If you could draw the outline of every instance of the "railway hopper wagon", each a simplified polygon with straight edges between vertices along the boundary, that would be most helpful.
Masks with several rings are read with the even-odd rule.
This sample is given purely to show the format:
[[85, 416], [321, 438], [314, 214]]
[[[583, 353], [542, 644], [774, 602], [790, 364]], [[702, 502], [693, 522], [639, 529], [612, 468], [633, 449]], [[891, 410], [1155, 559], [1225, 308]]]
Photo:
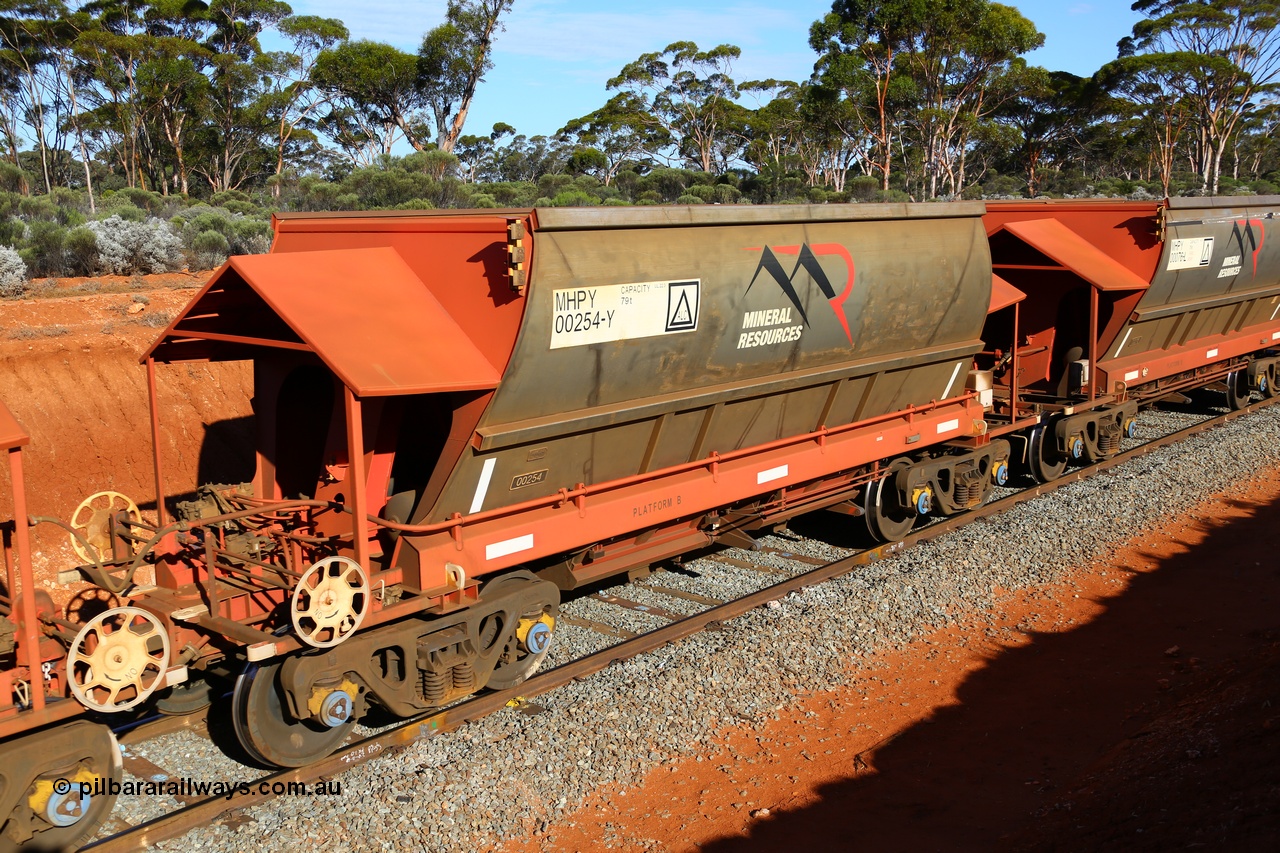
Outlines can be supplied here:
[[[297, 766], [330, 753], [372, 703], [403, 717], [480, 689], [515, 685], [538, 667], [553, 633], [560, 591], [719, 542], [753, 545], [753, 534], [803, 512], [830, 507], [858, 517], [880, 539], [900, 539], [922, 514], [951, 514], [975, 505], [1006, 475], [1010, 444], [989, 432], [983, 391], [967, 387], [994, 292], [981, 203], [796, 207], [618, 208], [277, 216], [271, 254], [230, 259], [145, 353], [155, 444], [160, 445], [164, 363], [252, 360], [258, 435], [253, 483], [208, 486], [168, 506], [157, 452], [158, 523], [145, 523], [131, 505], [108, 511], [105, 540], [76, 539], [88, 556], [78, 573], [132, 600], [120, 618], [162, 624], [172, 655], [167, 666], [236, 673], [232, 718], [245, 749], [267, 765]], [[114, 698], [97, 695], [89, 706], [111, 712]], [[143, 566], [154, 566], [154, 583], [140, 581]]]
[[[1059, 477], [1068, 464], [1102, 458], [1117, 452], [1121, 438], [1132, 433], [1140, 405], [1204, 385], [1223, 385], [1230, 408], [1243, 408], [1253, 391], [1275, 396], [1277, 353], [1272, 349], [1280, 339], [1280, 247], [1273, 233], [1280, 197], [1176, 198], [1158, 202], [1055, 200], [987, 203], [986, 221], [997, 290], [1007, 294], [1002, 309], [993, 312], [984, 335], [989, 344], [978, 365], [990, 371], [996, 410], [990, 420], [1033, 423], [1012, 433], [1014, 456], [1041, 482]], [[998, 345], [1016, 335], [1015, 347]]]
[[[0, 402], [0, 450], [6, 458], [14, 520], [0, 524], [5, 570], [0, 607], [0, 851], [25, 849], [60, 850], [86, 842], [111, 810], [115, 797], [109, 784], [122, 779], [121, 756], [112, 731], [100, 722], [87, 719], [83, 705], [73, 696], [75, 675], [83, 676], [90, 659], [106, 681], [117, 675], [118, 650], [122, 644], [137, 650], [143, 671], [129, 677], [153, 690], [167, 674], [157, 660], [164, 656], [160, 636], [147, 628], [131, 632], [114, 617], [84, 625], [61, 617], [49, 593], [36, 585], [32, 565], [24, 486], [23, 451], [30, 439], [4, 403]], [[117, 696], [122, 707], [138, 695], [131, 687]], [[74, 646], [82, 653], [69, 659], [68, 649]]]

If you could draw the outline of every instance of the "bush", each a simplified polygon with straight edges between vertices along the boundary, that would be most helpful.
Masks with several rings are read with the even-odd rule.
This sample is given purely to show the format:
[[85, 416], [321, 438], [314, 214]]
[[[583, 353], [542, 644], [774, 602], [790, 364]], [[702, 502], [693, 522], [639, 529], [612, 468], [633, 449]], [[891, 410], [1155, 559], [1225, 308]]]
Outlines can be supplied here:
[[575, 189], [569, 189], [558, 193], [551, 199], [551, 205], [557, 207], [567, 207], [596, 206], [600, 203], [597, 198], [581, 190]]
[[211, 269], [219, 266], [226, 261], [231, 251], [229, 242], [223, 234], [215, 230], [209, 230], [197, 234], [189, 245], [193, 254], [192, 267], [196, 269]]
[[230, 233], [226, 235], [230, 244], [231, 254], [261, 254], [270, 251], [273, 234], [270, 223], [259, 219], [240, 219], [230, 222]]
[[25, 246], [19, 251], [32, 275], [59, 276], [65, 274], [65, 261], [64, 250], [67, 231], [55, 222], [40, 220], [35, 220], [28, 225]]
[[67, 268], [71, 275], [85, 276], [92, 275], [98, 266], [98, 250], [96, 234], [88, 227], [77, 227], [67, 233], [64, 243], [64, 250]]
[[687, 194], [676, 197], [675, 204], [680, 205], [686, 205], [705, 204], [705, 201], [697, 195]]
[[94, 232], [99, 252], [98, 270], [113, 274], [128, 274], [136, 272], [155, 273], [181, 269], [183, 264], [182, 243], [165, 222], [155, 219], [139, 222], [130, 222], [115, 215], [104, 220], [88, 223], [86, 227]]
[[9, 246], [0, 246], [0, 297], [9, 298], [20, 296], [26, 292], [28, 275], [26, 264], [16, 250]]

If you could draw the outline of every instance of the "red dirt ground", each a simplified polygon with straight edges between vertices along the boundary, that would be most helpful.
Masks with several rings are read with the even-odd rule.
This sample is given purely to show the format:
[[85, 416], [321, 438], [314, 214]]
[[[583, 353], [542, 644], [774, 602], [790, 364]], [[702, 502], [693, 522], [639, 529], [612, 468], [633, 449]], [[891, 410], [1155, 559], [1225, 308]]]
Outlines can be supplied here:
[[1280, 850], [1280, 474], [1273, 473], [1209, 502], [1161, 531], [1142, 533], [1108, 560], [1076, 570], [1063, 584], [1005, 596], [995, 611], [997, 626], [970, 624], [938, 632], [901, 653], [880, 656], [859, 673], [853, 686], [810, 696], [790, 707], [762, 735], [747, 726], [728, 732], [712, 755], [656, 770], [626, 790], [600, 790], [584, 806], [516, 849], [582, 851], [602, 849], [606, 821], [618, 828], [622, 850], [727, 851], [824, 850], [917, 851]]
[[[61, 280], [57, 290], [34, 298], [0, 301], [0, 396], [32, 437], [24, 458], [30, 514], [69, 518], [80, 501], [95, 491], [110, 489], [129, 494], [149, 516], [154, 507], [155, 493], [145, 372], [137, 360], [176, 312], [188, 302], [209, 274], [174, 273], [161, 276], [119, 277], [91, 280], [96, 292], [84, 293], [73, 290], [90, 279]], [[252, 373], [245, 364], [161, 366], [157, 371], [163, 414], [162, 427], [166, 489], [171, 494], [192, 490], [199, 482], [233, 482], [252, 477], [251, 409]], [[55, 587], [56, 572], [74, 563], [65, 534], [47, 524], [37, 527], [33, 549], [38, 582]], [[12, 518], [8, 468], [0, 464], [0, 519]]]

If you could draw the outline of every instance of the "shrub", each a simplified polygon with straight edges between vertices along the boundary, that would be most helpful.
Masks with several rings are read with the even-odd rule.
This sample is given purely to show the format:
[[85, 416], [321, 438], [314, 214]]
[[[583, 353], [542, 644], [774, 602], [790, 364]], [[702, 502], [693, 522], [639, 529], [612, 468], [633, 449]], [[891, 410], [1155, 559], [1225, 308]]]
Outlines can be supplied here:
[[158, 193], [135, 187], [126, 187], [115, 191], [108, 196], [104, 193], [104, 205], [113, 209], [128, 206], [132, 206], [148, 213], [157, 213], [165, 206], [165, 198]]
[[258, 219], [240, 219], [230, 222], [230, 234], [227, 235], [232, 254], [258, 254], [265, 253], [270, 250], [273, 233], [269, 222]]
[[10, 162], [0, 162], [0, 188], [7, 192], [20, 193], [25, 191], [31, 184], [31, 175]]
[[215, 230], [201, 232], [194, 237], [190, 245], [193, 256], [192, 266], [197, 269], [211, 269], [219, 266], [226, 261], [231, 251], [229, 242], [223, 234]]
[[579, 189], [571, 189], [558, 192], [551, 201], [552, 206], [559, 207], [584, 206], [595, 206], [599, 204], [599, 200], [595, 197]]
[[98, 269], [104, 272], [115, 274], [126, 274], [136, 272], [155, 273], [181, 269], [183, 264], [181, 241], [162, 220], [152, 219], [142, 222], [130, 222], [115, 215], [104, 220], [88, 223], [86, 227], [94, 232], [99, 252]]
[[675, 204], [680, 205], [690, 205], [703, 204], [707, 203], [703, 199], [696, 195], [690, 194], [684, 194], [676, 198]]
[[16, 250], [9, 246], [0, 246], [0, 297], [10, 298], [23, 295], [27, 288], [28, 274], [26, 264]]
[[63, 275], [65, 271], [65, 257], [64, 250], [67, 231], [55, 222], [40, 220], [35, 220], [28, 225], [26, 245], [19, 251], [32, 275]]
[[91, 276], [98, 267], [98, 247], [96, 233], [88, 227], [77, 227], [67, 233], [64, 243], [67, 269], [72, 275]]
[[846, 183], [846, 190], [853, 200], [864, 202], [870, 201], [880, 191], [881, 181], [874, 176], [864, 175], [849, 179]]
[[43, 220], [48, 221], [56, 221], [59, 213], [58, 207], [45, 196], [23, 197], [18, 204], [18, 210], [21, 216], [29, 221]]

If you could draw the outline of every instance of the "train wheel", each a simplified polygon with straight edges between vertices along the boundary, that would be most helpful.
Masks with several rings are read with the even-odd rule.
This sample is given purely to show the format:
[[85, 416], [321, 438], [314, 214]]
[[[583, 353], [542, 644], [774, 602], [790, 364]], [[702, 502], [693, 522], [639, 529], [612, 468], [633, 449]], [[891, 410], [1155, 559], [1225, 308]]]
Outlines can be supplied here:
[[1050, 430], [1052, 424], [1042, 424], [1032, 429], [1028, 440], [1027, 457], [1027, 465], [1030, 475], [1039, 483], [1047, 483], [1060, 477], [1065, 471], [1068, 460], [1065, 454], [1060, 453], [1056, 447], [1054, 437]]
[[909, 463], [902, 461], [892, 464], [886, 476], [864, 487], [862, 510], [867, 529], [873, 539], [879, 542], [894, 542], [902, 540], [913, 529], [917, 516], [914, 507], [902, 506], [893, 483], [899, 472], [909, 467]]
[[[537, 671], [548, 653], [554, 631], [557, 609], [554, 605], [521, 614], [520, 620], [508, 641], [500, 659], [486, 686], [494, 690], [505, 690], [516, 686], [523, 682]], [[514, 574], [500, 577], [487, 584], [482, 592], [482, 597], [495, 598], [508, 593], [519, 586], [534, 583], [542, 583], [526, 575]]]
[[74, 765], [41, 767], [17, 802], [16, 808], [0, 831], [0, 853], [22, 850], [74, 850], [87, 843], [106, 820], [114, 806], [122, 779], [123, 769], [119, 746], [113, 733], [104, 726], [80, 721], [63, 730], [52, 730], [37, 736], [43, 754], [77, 752], [81, 757]]
[[1226, 400], [1228, 408], [1234, 412], [1244, 408], [1249, 404], [1251, 397], [1247, 373], [1245, 370], [1238, 370], [1226, 376]]
[[330, 727], [315, 721], [294, 719], [286, 709], [286, 701], [279, 680], [280, 661], [259, 665], [251, 663], [237, 679], [232, 698], [232, 720], [237, 739], [250, 756], [265, 765], [279, 767], [301, 767], [326, 757], [341, 745], [355, 725], [356, 717], [350, 716], [345, 721]]

